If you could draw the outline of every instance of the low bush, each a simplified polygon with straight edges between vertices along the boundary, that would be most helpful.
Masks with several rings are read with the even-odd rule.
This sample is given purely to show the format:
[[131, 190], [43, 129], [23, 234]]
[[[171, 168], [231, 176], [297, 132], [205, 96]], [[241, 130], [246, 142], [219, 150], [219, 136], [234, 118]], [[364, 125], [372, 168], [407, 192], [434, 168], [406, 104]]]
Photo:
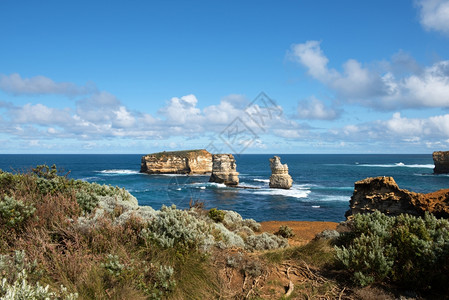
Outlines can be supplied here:
[[280, 236], [284, 238], [290, 238], [294, 236], [293, 230], [288, 226], [286, 225], [282, 225], [277, 232], [273, 233], [276, 235]]
[[7, 227], [17, 229], [15, 230], [22, 228], [26, 221], [32, 217], [35, 212], [35, 207], [31, 204], [24, 203], [23, 201], [14, 199], [15, 198], [4, 195], [2, 200], [0, 200], [0, 224]]
[[221, 210], [215, 209], [217, 208], [213, 208], [209, 210], [208, 215], [213, 221], [218, 222], [223, 222], [225, 214], [225, 212]]
[[214, 243], [214, 239], [210, 233], [211, 229], [210, 225], [204, 221], [197, 218], [184, 210], [178, 210], [174, 204], [171, 207], [163, 206], [153, 221], [149, 224], [148, 228], [143, 229], [141, 233], [142, 238], [153, 240], [163, 248], [176, 247], [180, 250], [186, 251], [192, 249], [205, 249]]
[[352, 231], [341, 236], [342, 246], [336, 248], [336, 256], [343, 266], [353, 274], [354, 281], [359, 285], [364, 286], [376, 282], [390, 282], [403, 288], [434, 291], [449, 291], [447, 285], [449, 278], [449, 220], [439, 219], [428, 213], [423, 217], [416, 217], [408, 215], [402, 215], [395, 217], [386, 216], [378, 211], [372, 214], [355, 215], [351, 225]]
[[269, 250], [273, 249], [284, 248], [288, 246], [288, 242], [285, 238], [281, 237], [268, 233], [265, 232], [261, 234], [249, 236], [246, 241], [246, 246], [247, 250], [253, 251], [256, 250]]

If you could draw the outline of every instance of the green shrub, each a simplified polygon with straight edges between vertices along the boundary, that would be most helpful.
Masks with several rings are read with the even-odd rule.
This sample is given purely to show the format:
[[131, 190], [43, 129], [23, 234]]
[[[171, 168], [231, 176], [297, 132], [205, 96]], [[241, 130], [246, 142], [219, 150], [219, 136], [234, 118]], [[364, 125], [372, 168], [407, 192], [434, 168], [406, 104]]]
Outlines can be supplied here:
[[247, 250], [253, 251], [256, 250], [267, 250], [280, 248], [284, 248], [288, 246], [288, 242], [287, 239], [268, 233], [265, 232], [261, 234], [249, 236], [246, 241], [246, 246]]
[[288, 226], [286, 225], [281, 225], [278, 231], [273, 234], [286, 238], [290, 238], [294, 236], [293, 230]]
[[149, 225], [147, 229], [143, 229], [141, 233], [142, 237], [153, 240], [161, 246], [165, 248], [176, 247], [181, 250], [183, 250], [206, 248], [213, 244], [214, 240], [211, 234], [211, 228], [209, 224], [188, 213], [188, 211], [178, 210], [174, 204], [171, 207], [163, 206], [155, 219]]
[[6, 194], [0, 202], [0, 224], [7, 227], [14, 228], [20, 228], [28, 219], [32, 217], [35, 212], [35, 207], [31, 204], [27, 204], [20, 200], [16, 200], [12, 197], [6, 196]]
[[98, 197], [95, 194], [89, 193], [83, 190], [79, 190], [81, 191], [76, 192], [76, 199], [80, 207], [84, 212], [89, 213], [93, 211], [97, 206], [99, 201]]
[[58, 177], [58, 172], [57, 168], [55, 164], [54, 164], [50, 167], [49, 167], [46, 165], [39, 165], [32, 169], [32, 173], [41, 178], [49, 179], [53, 179]]
[[110, 274], [116, 276], [120, 276], [125, 269], [125, 265], [121, 263], [119, 257], [116, 255], [109, 254], [107, 257], [106, 261], [103, 263], [101, 263], [101, 266], [106, 269], [109, 273]]
[[354, 216], [351, 232], [342, 236], [343, 245], [335, 248], [337, 258], [354, 276], [354, 281], [358, 284], [363, 286], [375, 282], [388, 281], [405, 288], [442, 291], [447, 290], [447, 283], [449, 279], [449, 221], [442, 219], [438, 219], [427, 213], [423, 218], [406, 215], [391, 217], [376, 211], [372, 214], [366, 215], [359, 214]]
[[213, 208], [209, 210], [208, 215], [213, 221], [218, 222], [223, 222], [225, 216], [225, 212], [221, 210], [215, 209], [217, 208]]
[[35, 274], [39, 273], [36, 269], [36, 262], [30, 263], [28, 262], [24, 251], [15, 251], [14, 256], [0, 255], [0, 299], [5, 300], [28, 299], [42, 300], [53, 299], [58, 299], [73, 300], [78, 298], [77, 293], [69, 293], [65, 287], [61, 285], [59, 289], [55, 292], [50, 290], [49, 286], [43, 286], [38, 282], [32, 284], [28, 278], [28, 274]]
[[161, 265], [155, 277], [156, 280], [154, 286], [155, 288], [164, 293], [166, 293], [170, 292], [174, 290], [176, 286], [176, 280], [172, 277], [174, 277], [174, 271], [173, 267]]

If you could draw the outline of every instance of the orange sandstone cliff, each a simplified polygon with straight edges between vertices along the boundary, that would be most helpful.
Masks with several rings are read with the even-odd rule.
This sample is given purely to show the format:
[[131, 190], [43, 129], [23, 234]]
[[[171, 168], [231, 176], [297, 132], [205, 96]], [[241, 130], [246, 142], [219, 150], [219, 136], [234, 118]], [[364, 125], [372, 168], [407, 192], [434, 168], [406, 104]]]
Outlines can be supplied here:
[[141, 160], [141, 168], [140, 172], [151, 174], [204, 174], [212, 172], [212, 155], [207, 151], [203, 149], [199, 150], [193, 150], [162, 152], [150, 154], [143, 156]]
[[387, 177], [368, 178], [356, 182], [354, 192], [350, 202], [350, 208], [345, 215], [347, 218], [358, 213], [370, 213], [376, 210], [388, 215], [399, 215], [403, 213], [414, 215], [421, 216], [427, 211], [438, 217], [449, 218], [449, 189], [440, 190], [432, 193], [424, 194], [412, 192], [404, 189], [400, 189], [392, 177]]

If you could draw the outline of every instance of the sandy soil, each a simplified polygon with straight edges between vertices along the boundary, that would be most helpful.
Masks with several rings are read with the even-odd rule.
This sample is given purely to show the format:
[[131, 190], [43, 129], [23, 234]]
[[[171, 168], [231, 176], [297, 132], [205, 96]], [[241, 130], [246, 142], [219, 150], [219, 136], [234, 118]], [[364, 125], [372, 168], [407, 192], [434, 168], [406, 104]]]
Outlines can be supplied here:
[[307, 221], [268, 221], [266, 222], [261, 222], [261, 232], [268, 232], [273, 233], [277, 231], [281, 225], [286, 225], [290, 227], [294, 231], [295, 236], [289, 239], [289, 244], [292, 246], [297, 246], [305, 244], [314, 238], [316, 234], [321, 232], [326, 229], [335, 230], [338, 224], [339, 223], [331, 222]]

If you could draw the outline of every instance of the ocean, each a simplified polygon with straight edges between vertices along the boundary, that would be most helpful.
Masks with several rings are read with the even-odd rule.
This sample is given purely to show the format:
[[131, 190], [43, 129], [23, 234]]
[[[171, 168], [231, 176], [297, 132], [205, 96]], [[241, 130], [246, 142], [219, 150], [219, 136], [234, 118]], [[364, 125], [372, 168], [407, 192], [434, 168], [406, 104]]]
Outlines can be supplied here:
[[209, 176], [148, 175], [139, 173], [141, 154], [117, 155], [12, 155], [2, 154], [0, 158], [0, 169], [13, 172], [29, 170], [39, 164], [56, 165], [59, 169], [63, 169], [71, 178], [123, 187], [136, 197], [140, 205], [149, 205], [158, 210], [162, 205], [174, 204], [179, 208], [188, 208], [191, 201], [199, 201], [204, 203], [206, 208], [216, 208], [236, 211], [246, 218], [252, 218], [257, 221], [278, 220], [331, 221], [339, 222], [345, 220], [344, 213], [349, 207], [349, 201], [354, 189], [354, 182], [368, 177], [383, 176], [393, 176], [399, 187], [416, 192], [426, 193], [449, 187], [449, 175], [433, 175], [433, 162], [431, 154], [407, 155], [390, 154], [380, 155], [363, 155], [359, 154], [331, 155], [288, 154], [280, 155], [282, 163], [287, 163], [294, 182], [291, 190], [270, 189], [268, 185], [270, 174], [269, 158], [273, 156], [268, 154], [243, 154], [235, 156], [241, 185], [253, 187], [258, 189], [246, 189], [232, 188], [219, 184], [208, 182]]

